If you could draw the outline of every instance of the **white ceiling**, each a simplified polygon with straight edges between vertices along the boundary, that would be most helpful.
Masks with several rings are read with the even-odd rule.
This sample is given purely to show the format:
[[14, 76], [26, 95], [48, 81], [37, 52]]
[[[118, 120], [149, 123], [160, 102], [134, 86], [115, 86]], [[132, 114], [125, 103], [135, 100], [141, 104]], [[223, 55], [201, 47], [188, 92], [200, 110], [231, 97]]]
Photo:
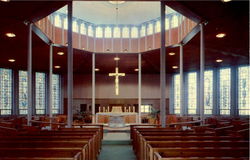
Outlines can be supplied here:
[[[87, 1], [74, 1], [73, 4], [73, 17], [74, 17], [96, 24], [116, 24], [116, 5], [112, 4], [107, 1], [93, 1], [95, 2]], [[132, 24], [137, 25], [150, 20], [160, 17], [160, 2], [126, 2], [118, 5], [118, 20], [117, 24]], [[61, 9], [58, 12], [67, 13], [67, 7], [65, 7]]]

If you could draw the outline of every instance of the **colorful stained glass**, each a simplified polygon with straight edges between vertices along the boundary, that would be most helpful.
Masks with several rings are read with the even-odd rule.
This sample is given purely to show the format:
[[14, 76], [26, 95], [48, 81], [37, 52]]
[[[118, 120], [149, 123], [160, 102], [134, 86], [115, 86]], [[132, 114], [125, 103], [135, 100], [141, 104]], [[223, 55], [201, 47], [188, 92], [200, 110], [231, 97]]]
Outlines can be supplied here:
[[60, 105], [60, 76], [56, 74], [53, 74], [52, 79], [52, 112], [53, 114], [57, 114], [59, 113]]
[[146, 29], [145, 25], [142, 25], [140, 31], [140, 36], [143, 37], [144, 37], [146, 33]]
[[178, 74], [174, 75], [174, 114], [180, 114], [180, 76], [181, 75]]
[[127, 27], [123, 27], [122, 30], [122, 38], [129, 38], [129, 28]]
[[223, 115], [230, 115], [231, 95], [230, 97], [231, 89], [231, 69], [229, 68], [222, 68], [224, 69], [220, 69], [219, 74], [219, 84], [220, 86], [219, 93], [220, 91], [219, 96], [220, 94], [219, 98], [220, 114]]
[[19, 114], [27, 114], [28, 106], [28, 78], [27, 71], [19, 71]]
[[188, 73], [188, 114], [195, 114], [197, 113], [196, 108], [197, 110], [197, 73], [195, 72], [190, 72], [192, 73]]
[[88, 26], [88, 36], [93, 37], [94, 35], [94, 30], [92, 26], [90, 26], [92, 25]]
[[12, 106], [12, 70], [8, 69], [6, 69], [0, 68], [0, 114], [3, 115], [9, 115], [11, 114]]
[[86, 27], [84, 23], [81, 23], [80, 28], [80, 33], [84, 35], [86, 35]]
[[60, 16], [58, 15], [56, 15], [54, 20], [56, 20], [54, 22], [56, 27], [62, 27], [62, 21]]
[[171, 24], [172, 29], [173, 28], [178, 27], [178, 17], [179, 16], [175, 15], [172, 17]]
[[116, 38], [120, 38], [121, 36], [121, 29], [119, 27], [115, 27], [114, 30], [113, 37]]
[[250, 75], [250, 67], [248, 66], [242, 66], [238, 68], [238, 101], [239, 115], [249, 115], [250, 111], [250, 81], [249, 83]]
[[138, 28], [136, 27], [132, 27], [131, 32], [131, 38], [138, 38]]
[[147, 35], [149, 35], [153, 34], [153, 24], [151, 23], [149, 23], [147, 27]]
[[96, 30], [96, 38], [102, 38], [103, 36], [103, 28], [101, 27], [97, 27]]
[[105, 33], [104, 34], [105, 38], [111, 38], [112, 36], [112, 34], [111, 27], [106, 27], [105, 29]]
[[204, 74], [204, 114], [212, 114], [213, 104], [213, 71], [211, 70], [207, 71], [205, 71]]
[[45, 91], [46, 93], [45, 86], [45, 73], [36, 72], [35, 76], [36, 84], [35, 83], [36, 89], [35, 87], [36, 92], [35, 94], [36, 96], [35, 100], [36, 98], [35, 104], [36, 114], [45, 114]]

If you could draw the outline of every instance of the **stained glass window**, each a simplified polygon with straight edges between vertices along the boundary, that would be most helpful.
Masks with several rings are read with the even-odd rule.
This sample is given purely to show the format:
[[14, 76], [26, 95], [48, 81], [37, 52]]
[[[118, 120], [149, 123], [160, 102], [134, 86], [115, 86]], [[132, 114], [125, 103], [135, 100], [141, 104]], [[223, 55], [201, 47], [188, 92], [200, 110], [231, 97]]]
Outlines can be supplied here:
[[138, 28], [136, 27], [132, 27], [131, 32], [131, 38], [138, 38]]
[[61, 27], [62, 25], [62, 21], [60, 16], [58, 15], [55, 16], [55, 21], [54, 22], [56, 27]]
[[78, 28], [79, 28], [77, 21], [73, 21], [72, 26], [72, 31], [74, 32], [78, 32]]
[[155, 25], [155, 31], [156, 33], [161, 32], [161, 24], [159, 20], [158, 20]]
[[115, 27], [114, 30], [113, 37], [116, 38], [120, 38], [121, 36], [121, 31], [119, 27]]
[[179, 16], [175, 15], [172, 17], [171, 24], [172, 29], [173, 28], [178, 27], [178, 17]]
[[174, 75], [174, 114], [180, 114], [180, 76], [181, 75], [178, 74]]
[[92, 25], [88, 26], [88, 36], [93, 37], [94, 35], [94, 31], [92, 26], [90, 26]]
[[204, 74], [204, 114], [212, 114], [213, 104], [213, 71], [211, 70], [207, 71], [205, 71]]
[[169, 19], [170, 18], [166, 18], [165, 21], [165, 30], [168, 30], [170, 26]]
[[149, 35], [153, 34], [153, 24], [151, 22], [149, 25], [148, 23], [147, 30], [147, 35]]
[[230, 104], [231, 98], [230, 94], [231, 92], [231, 72], [230, 68], [222, 68], [224, 69], [220, 69], [219, 74], [219, 83], [220, 87], [219, 92], [219, 98], [220, 114], [223, 115], [230, 115], [230, 108], [231, 102]]
[[144, 37], [146, 33], [146, 29], [145, 25], [142, 25], [140, 31], [140, 37]]
[[249, 115], [250, 105], [250, 84], [249, 80], [250, 76], [250, 67], [248, 66], [242, 66], [238, 68], [238, 101], [239, 115]]
[[52, 90], [53, 88], [52, 95], [52, 112], [53, 114], [57, 114], [59, 113], [60, 105], [60, 76], [56, 74], [53, 74], [52, 79]]
[[36, 114], [45, 114], [45, 91], [46, 93], [45, 88], [45, 73], [36, 72], [35, 76], [36, 80], [34, 81], [36, 81], [35, 88], [36, 94], [35, 92], [36, 98], [35, 98], [36, 100], [35, 104]]
[[80, 26], [80, 33], [84, 35], [86, 35], [86, 26], [83, 22]]
[[64, 25], [64, 29], [68, 29], [68, 22], [67, 18], [64, 18], [64, 22], [63, 20]]
[[192, 73], [188, 73], [188, 114], [196, 114], [197, 102], [197, 73], [195, 72], [190, 72]]
[[27, 114], [28, 106], [28, 76], [27, 71], [19, 71], [19, 114]]
[[96, 38], [102, 38], [103, 36], [103, 28], [99, 27], [97, 27], [96, 30]]
[[122, 38], [129, 38], [129, 28], [127, 27], [123, 27], [122, 30]]
[[112, 34], [111, 27], [106, 27], [105, 30], [105, 35], [104, 33], [105, 37], [106, 38], [111, 38], [112, 36]]
[[12, 104], [12, 70], [8, 69], [7, 69], [0, 68], [0, 114], [3, 115], [9, 115], [11, 114]]
[[152, 107], [152, 105], [147, 105], [149, 104], [145, 105], [141, 105], [141, 113], [151, 113]]

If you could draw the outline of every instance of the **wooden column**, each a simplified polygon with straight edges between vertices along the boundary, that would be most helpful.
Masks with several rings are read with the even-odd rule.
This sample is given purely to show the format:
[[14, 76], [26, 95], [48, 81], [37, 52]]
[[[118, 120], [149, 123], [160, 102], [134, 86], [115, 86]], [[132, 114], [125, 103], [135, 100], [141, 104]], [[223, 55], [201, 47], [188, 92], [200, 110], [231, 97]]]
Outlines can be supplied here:
[[203, 28], [204, 24], [202, 22], [200, 25], [200, 91], [199, 95], [200, 97], [200, 101], [199, 106], [200, 104], [200, 119], [203, 120], [204, 120], [204, 59], [205, 55], [204, 40], [204, 35]]
[[67, 56], [68, 64], [67, 68], [68, 74], [67, 88], [68, 100], [67, 107], [68, 107], [67, 124], [69, 128], [72, 127], [73, 117], [72, 111], [73, 109], [73, 56], [72, 39], [72, 2], [69, 2], [68, 5], [68, 33], [67, 31], [68, 37], [68, 52]]
[[48, 111], [50, 119], [50, 123], [51, 121], [53, 116], [52, 113], [52, 101], [53, 101], [52, 97], [53, 93], [52, 95], [53, 89], [52, 79], [53, 73], [53, 44], [50, 44], [50, 48], [49, 59], [49, 93], [48, 100], [49, 104], [48, 107]]
[[31, 126], [31, 125], [30, 121], [32, 117], [32, 108], [33, 104], [32, 103], [33, 98], [32, 89], [33, 89], [32, 82], [32, 28], [33, 24], [31, 23], [29, 23], [28, 26], [28, 61], [27, 59], [28, 63], [28, 68], [27, 66], [28, 70], [28, 108], [27, 121], [27, 125], [30, 126]]
[[95, 53], [93, 53], [92, 56], [92, 123], [97, 123], [95, 120]]
[[165, 41], [166, 43], [165, 34], [165, 11], [166, 7], [164, 2], [162, 0], [161, 2], [161, 39], [160, 62], [160, 89], [161, 93], [160, 104], [160, 111], [161, 115], [160, 117], [161, 125], [162, 127], [166, 127], [166, 54]]
[[179, 61], [180, 65], [180, 116], [183, 116], [185, 114], [184, 107], [184, 83], [183, 68], [183, 46], [181, 43], [180, 48], [180, 63]]
[[138, 123], [141, 123], [141, 53], [139, 53], [138, 56]]

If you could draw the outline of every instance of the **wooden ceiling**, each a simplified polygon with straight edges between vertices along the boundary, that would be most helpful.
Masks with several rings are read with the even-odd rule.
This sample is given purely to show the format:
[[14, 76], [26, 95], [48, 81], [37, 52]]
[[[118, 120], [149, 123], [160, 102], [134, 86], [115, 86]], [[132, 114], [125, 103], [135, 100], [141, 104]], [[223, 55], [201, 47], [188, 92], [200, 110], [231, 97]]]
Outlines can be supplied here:
[[[249, 55], [249, 18], [249, 1], [240, 1], [225, 3], [218, 1], [206, 1], [198, 2], [182, 1], [175, 5], [175, 1], [169, 1], [167, 4], [178, 11], [188, 17], [195, 15], [208, 22], [205, 28], [205, 62], [206, 68], [244, 64], [249, 64]], [[61, 1], [51, 2], [47, 1], [41, 2], [16, 2], [0, 3], [0, 16], [1, 20], [0, 27], [0, 67], [4, 67], [18, 69], [27, 69], [27, 26], [23, 23], [26, 21], [35, 21], [48, 15], [66, 4], [66, 1]], [[33, 69], [37, 71], [43, 71], [45, 72], [49, 70], [49, 46], [33, 33]], [[200, 37], [199, 33], [184, 46], [184, 71], [199, 70], [199, 58]], [[160, 70], [160, 50], [158, 49], [142, 53], [142, 73], [158, 74]], [[92, 53], [74, 49], [74, 72], [80, 74], [87, 74], [91, 73], [92, 59]], [[137, 54], [119, 54], [120, 59], [119, 64], [120, 71], [128, 74], [138, 73], [133, 70], [138, 67], [138, 58]], [[116, 55], [114, 54], [96, 54], [96, 68], [100, 69], [99, 73], [105, 74], [114, 71], [115, 63], [113, 59]], [[54, 47], [54, 65], [60, 65], [61, 69], [55, 69], [54, 72], [63, 74], [67, 72], [67, 48], [63, 47]], [[166, 49], [166, 61], [167, 67], [166, 71], [169, 73], [178, 72], [178, 69], [172, 69], [173, 65], [179, 65], [179, 47], [170, 47]], [[224, 32], [228, 35], [222, 39], [218, 39], [214, 36], [220, 32]], [[14, 32], [17, 36], [14, 38], [7, 38], [4, 34], [7, 32]], [[65, 55], [61, 56], [55, 54], [59, 51], [64, 51]], [[9, 58], [17, 59], [15, 63], [8, 62]], [[223, 63], [216, 63], [215, 59], [223, 59]], [[167, 55], [170, 52], [174, 52], [177, 54], [173, 56]], [[184, 11], [192, 11], [192, 14]]]

